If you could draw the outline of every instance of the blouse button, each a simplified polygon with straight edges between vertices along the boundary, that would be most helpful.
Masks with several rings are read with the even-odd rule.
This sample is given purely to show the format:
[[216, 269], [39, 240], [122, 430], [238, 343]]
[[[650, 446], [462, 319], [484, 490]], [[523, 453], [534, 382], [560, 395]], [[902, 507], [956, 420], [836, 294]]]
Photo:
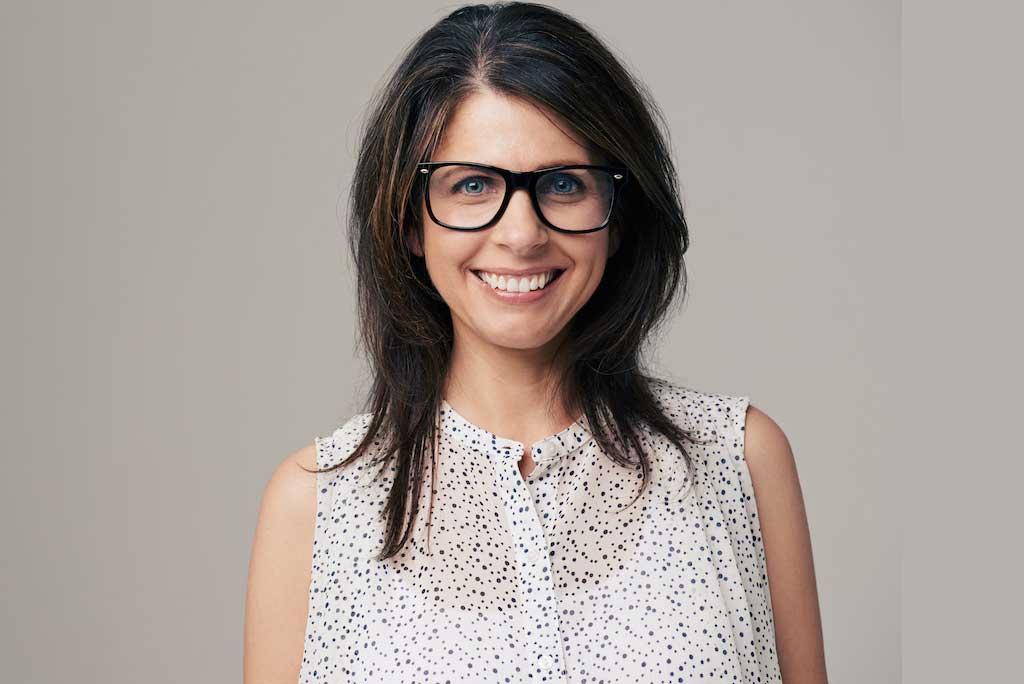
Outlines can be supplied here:
[[539, 666], [544, 669], [550, 669], [552, 666], [552, 659], [548, 654], [544, 654], [540, 656], [538, 662]]

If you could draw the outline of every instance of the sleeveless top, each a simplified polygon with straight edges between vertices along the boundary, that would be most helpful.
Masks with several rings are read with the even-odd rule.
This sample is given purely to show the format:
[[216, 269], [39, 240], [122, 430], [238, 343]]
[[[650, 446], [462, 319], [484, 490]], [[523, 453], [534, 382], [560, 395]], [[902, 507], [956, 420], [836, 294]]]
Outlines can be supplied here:
[[[643, 473], [612, 463], [591, 437], [585, 417], [531, 446], [536, 468], [525, 479], [517, 468], [524, 446], [472, 424], [444, 401], [440, 414], [436, 473], [427, 467], [414, 534], [400, 555], [382, 562], [371, 557], [383, 547], [385, 522], [381, 517], [395, 466], [375, 481], [379, 467], [362, 458], [346, 467], [319, 474], [311, 579], [300, 683], [372, 683], [538, 682], [594, 684], [664, 682], [781, 682], [764, 552], [753, 489], [743, 453], [747, 397], [710, 394], [663, 380], [655, 380], [656, 396], [670, 418], [696, 434], [684, 444], [697, 474], [691, 483], [681, 451], [661, 435], [643, 425], [644, 447], [652, 465], [646, 492], [627, 508], [640, 486]], [[315, 443], [319, 467], [330, 467], [350, 455], [366, 431], [371, 414], [363, 412]], [[428, 511], [431, 486], [435, 492], [433, 512]]]

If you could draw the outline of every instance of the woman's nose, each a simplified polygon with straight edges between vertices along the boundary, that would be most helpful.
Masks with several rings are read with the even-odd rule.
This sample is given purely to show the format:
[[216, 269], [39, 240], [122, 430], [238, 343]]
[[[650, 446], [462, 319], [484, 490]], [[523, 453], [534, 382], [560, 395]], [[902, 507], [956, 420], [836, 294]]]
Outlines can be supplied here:
[[549, 238], [549, 230], [535, 210], [528, 192], [525, 188], [520, 188], [513, 192], [503, 214], [497, 222], [491, 229], [494, 239], [501, 243], [517, 248], [524, 249], [534, 248], [547, 242]]

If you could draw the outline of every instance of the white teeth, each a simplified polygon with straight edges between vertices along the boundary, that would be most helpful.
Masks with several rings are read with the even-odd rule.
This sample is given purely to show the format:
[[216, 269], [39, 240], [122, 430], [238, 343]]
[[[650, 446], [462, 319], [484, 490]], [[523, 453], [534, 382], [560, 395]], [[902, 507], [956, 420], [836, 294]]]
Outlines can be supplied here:
[[545, 287], [553, 278], [558, 271], [554, 270], [546, 273], [536, 274], [519, 278], [510, 276], [501, 275], [479, 271], [474, 272], [480, 279], [490, 284], [492, 288], [512, 292], [527, 292]]

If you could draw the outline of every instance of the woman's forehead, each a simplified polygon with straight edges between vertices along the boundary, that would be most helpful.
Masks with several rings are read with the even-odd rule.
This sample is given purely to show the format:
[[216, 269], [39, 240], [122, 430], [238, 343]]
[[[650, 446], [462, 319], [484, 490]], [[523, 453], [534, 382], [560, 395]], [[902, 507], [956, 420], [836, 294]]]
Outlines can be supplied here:
[[475, 92], [462, 101], [451, 115], [442, 132], [439, 143], [432, 156], [432, 161], [472, 161], [500, 166], [516, 170], [556, 165], [562, 163], [592, 163], [592, 158], [585, 142], [561, 117], [530, 102], [486, 90]]

